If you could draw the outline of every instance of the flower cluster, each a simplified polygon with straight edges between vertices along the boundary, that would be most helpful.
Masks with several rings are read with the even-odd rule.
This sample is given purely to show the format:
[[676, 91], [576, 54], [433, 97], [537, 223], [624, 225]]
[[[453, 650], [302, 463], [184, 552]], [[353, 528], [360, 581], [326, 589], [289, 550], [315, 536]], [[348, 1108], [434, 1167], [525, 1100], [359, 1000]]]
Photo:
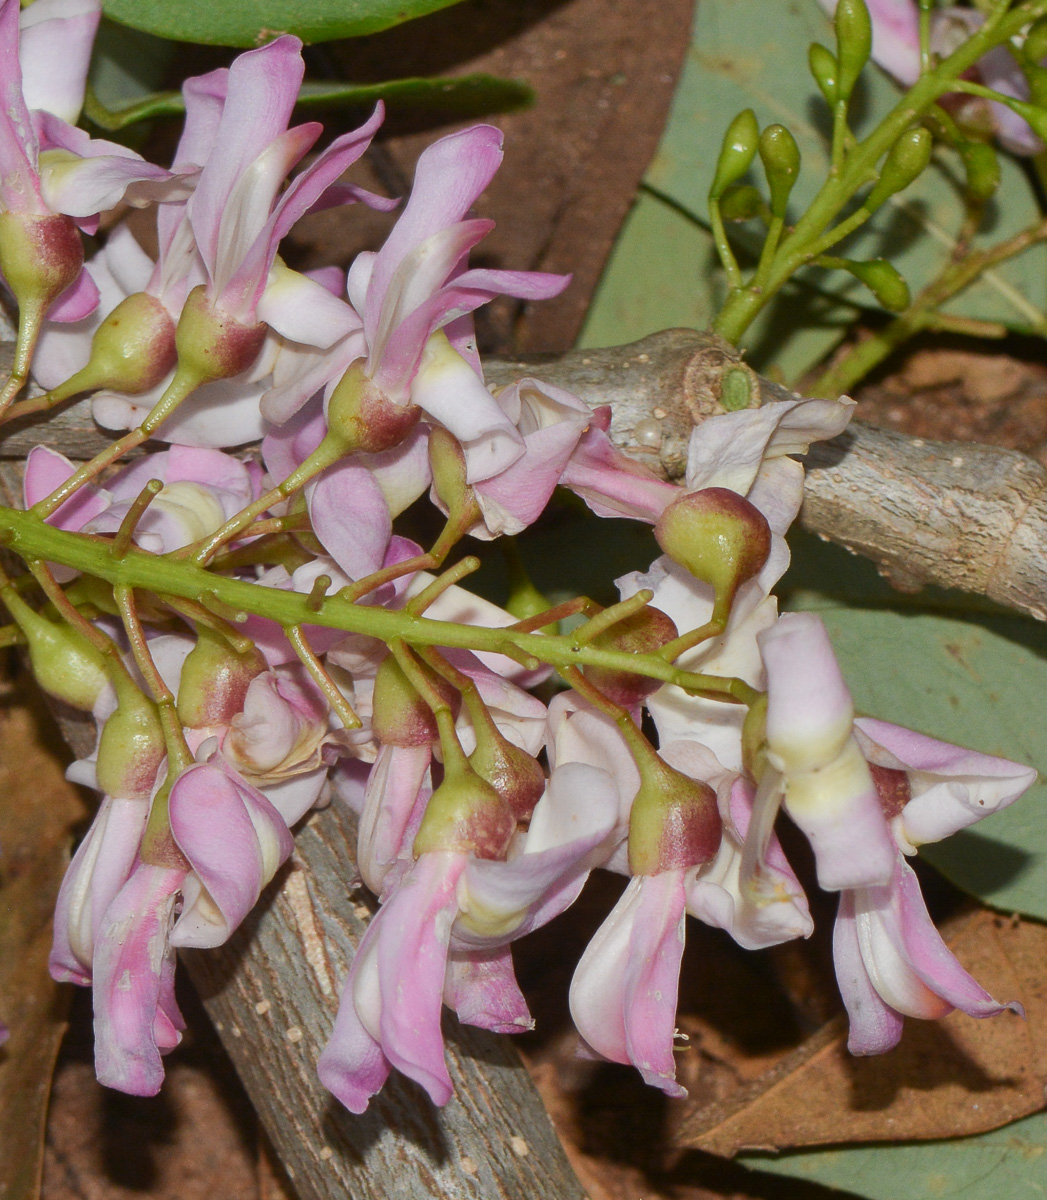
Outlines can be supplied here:
[[[848, 424], [851, 402], [795, 399], [710, 417], [693, 431], [684, 484], [667, 484], [624, 455], [608, 438], [609, 414], [533, 377], [496, 391], [485, 385], [470, 314], [498, 294], [531, 301], [558, 294], [566, 277], [468, 266], [491, 223], [469, 215], [502, 159], [501, 133], [482, 124], [437, 140], [419, 158], [412, 190], [382, 247], [339, 270], [298, 274], [279, 258], [280, 241], [304, 213], [356, 201], [385, 210], [396, 206], [341, 179], [378, 131], [382, 113], [337, 139], [288, 180], [322, 133], [318, 125], [289, 125], [302, 76], [301, 44], [286, 35], [184, 85], [185, 128], [169, 169], [75, 129], [85, 72], [68, 70], [54, 99], [39, 68], [57, 57], [86, 64], [98, 0], [0, 0], [0, 81], [5, 91], [0, 268], [18, 303], [26, 357], [46, 396], [17, 401], [18, 371], [3, 393], [7, 416], [40, 410], [90, 392], [96, 421], [123, 436], [85, 465], [40, 445], [29, 455], [18, 527], [30, 573], [0, 589], [43, 687], [96, 719], [98, 746], [69, 773], [105, 797], [60, 890], [51, 965], [55, 978], [93, 987], [98, 1078], [129, 1093], [155, 1094], [183, 1024], [174, 996], [175, 949], [225, 943], [293, 851], [293, 827], [328, 795], [358, 814], [358, 872], [381, 903], [351, 963], [332, 1036], [317, 1065], [322, 1081], [349, 1110], [362, 1111], [395, 1067], [443, 1104], [451, 1094], [440, 1029], [443, 1005], [469, 1023], [512, 1034], [532, 1023], [512, 967], [511, 943], [567, 909], [595, 867], [624, 873], [631, 882], [578, 963], [569, 1001], [585, 1046], [678, 1096], [673, 1057], [677, 984], [688, 913], [755, 949], [811, 933], [806, 897], [774, 833], [781, 808], [812, 843], [820, 886], [840, 894], [835, 956], [855, 1053], [882, 1052], [899, 1039], [902, 1017], [1002, 1011], [951, 956], [930, 922], [908, 856], [1017, 798], [1035, 772], [877, 721], [857, 718], [819, 619], [778, 612], [771, 590], [789, 563], [785, 534], [800, 508], [804, 472], [793, 456]], [[557, 485], [573, 490], [598, 514], [649, 522], [664, 553], [645, 572], [618, 580], [622, 601], [604, 609], [582, 598], [519, 619], [461, 586], [478, 561], [450, 555], [462, 541], [521, 533], [544, 511]], [[86, 265], [78, 233], [120, 202], [153, 206], [155, 259], [118, 220]], [[444, 525], [428, 550], [405, 535], [404, 512], [427, 492]], [[112, 470], [119, 457], [151, 439], [166, 445]], [[532, 694], [555, 667], [564, 687]], [[548, 631], [569, 615], [583, 620], [569, 635]]]

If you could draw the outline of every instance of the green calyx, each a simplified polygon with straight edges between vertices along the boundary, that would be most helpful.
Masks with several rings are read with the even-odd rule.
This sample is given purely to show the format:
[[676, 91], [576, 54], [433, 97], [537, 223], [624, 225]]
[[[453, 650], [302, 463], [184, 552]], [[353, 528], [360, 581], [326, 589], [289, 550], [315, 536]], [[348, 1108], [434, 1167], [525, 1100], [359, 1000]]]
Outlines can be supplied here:
[[193, 728], [227, 724], [232, 718], [243, 710], [246, 693], [252, 679], [265, 670], [265, 659], [255, 648], [245, 653], [238, 652], [221, 635], [201, 625], [197, 631], [197, 642], [183, 664], [177, 698], [177, 714], [182, 725]]
[[516, 822], [507, 803], [494, 788], [467, 765], [459, 764], [456, 768], [448, 770], [444, 780], [431, 796], [413, 845], [414, 857], [433, 852], [450, 852], [473, 854], [478, 858], [498, 859], [504, 856], [515, 829]]
[[105, 722], [100, 737], [97, 759], [97, 785], [104, 794], [126, 798], [149, 798], [156, 780], [156, 774], [166, 753], [166, 747], [158, 709], [122, 671], [113, 671], [112, 680], [117, 692], [118, 706]]
[[655, 537], [663, 551], [697, 578], [711, 586], [715, 594], [713, 619], [725, 623], [738, 587], [756, 575], [767, 560], [771, 544], [770, 530], [764, 515], [744, 497], [726, 488], [708, 488], [680, 496], [665, 508], [655, 527]]
[[634, 875], [654, 875], [667, 870], [700, 866], [710, 861], [718, 850], [722, 835], [722, 820], [719, 813], [716, 794], [709, 785], [682, 774], [653, 753], [637, 760], [641, 775], [641, 784], [630, 810], [628, 850], [630, 871]]

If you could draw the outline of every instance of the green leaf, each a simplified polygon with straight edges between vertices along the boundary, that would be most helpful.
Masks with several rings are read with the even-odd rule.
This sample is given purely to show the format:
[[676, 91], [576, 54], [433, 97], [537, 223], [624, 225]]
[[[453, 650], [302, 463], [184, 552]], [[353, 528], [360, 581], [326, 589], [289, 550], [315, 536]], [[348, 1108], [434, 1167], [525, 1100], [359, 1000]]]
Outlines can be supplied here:
[[[831, 124], [826, 106], [806, 66], [811, 41], [833, 41], [829, 23], [817, 0], [797, 0], [775, 6], [773, 22], [767, 19], [767, 0], [702, 0], [697, 6], [692, 44], [675, 97], [670, 119], [645, 182], [683, 217], [687, 213], [701, 226], [707, 226], [706, 201], [725, 129], [740, 110], [753, 107], [762, 126], [781, 122], [795, 135], [803, 163], [788, 209], [794, 219], [804, 211], [828, 173]], [[930, 168], [907, 191], [891, 199], [865, 227], [838, 247], [851, 259], [887, 258], [917, 292], [941, 270], [963, 220], [962, 167], [957, 154], [941, 148]], [[661, 247], [656, 271], [644, 268], [643, 253], [651, 250], [656, 227], [641, 201], [613, 254], [586, 331], [587, 345], [628, 339], [620, 313], [630, 314], [644, 305], [651, 315], [690, 307], [705, 325], [718, 302], [708, 279], [693, 283], [679, 265], [698, 261], [677, 226], [673, 243]], [[949, 313], [1026, 328], [1047, 302], [1047, 248], [1039, 245], [988, 273], [946, 306]], [[986, 230], [973, 242], [976, 249], [1003, 240], [1040, 218], [1035, 195], [1025, 172], [1013, 159], [1001, 154], [1002, 185], [987, 211]], [[869, 131], [896, 103], [901, 91], [878, 68], [869, 67], [856, 88], [852, 106], [859, 135]], [[869, 302], [859, 283], [844, 273], [809, 270], [801, 275], [804, 282], [856, 306]], [[753, 253], [758, 248], [757, 224], [728, 230], [734, 244]], [[794, 298], [783, 294], [774, 307], [791, 309]], [[762, 173], [753, 169], [749, 177], [766, 190]], [[754, 329], [745, 342], [755, 348], [761, 337]], [[675, 289], [685, 294], [668, 303], [665, 297]], [[705, 273], [714, 271], [706, 255]], [[783, 368], [792, 379], [797, 371]]]
[[250, 48], [288, 32], [308, 43], [371, 34], [450, 6], [460, 0], [103, 0], [103, 12], [117, 22], [169, 39]]
[[859, 1148], [780, 1155], [776, 1158], [750, 1154], [739, 1159], [752, 1169], [819, 1183], [877, 1200], [1034, 1200], [1047, 1194], [1043, 1181], [1047, 1152], [1047, 1114], [1038, 1114], [986, 1134], [957, 1139], [915, 1144], [890, 1144]]
[[858, 607], [870, 603], [904, 604], [880, 582], [870, 584], [871, 569], [854, 572], [855, 559], [836, 547], [818, 547], [812, 557], [809, 542], [799, 541], [798, 564], [784, 582], [789, 586], [817, 584], [819, 579], [848, 579], [846, 598], [802, 589], [789, 596], [788, 607], [817, 609], [825, 621], [859, 712], [916, 729], [937, 738], [1035, 766], [1041, 778], [1016, 804], [948, 840], [922, 848], [921, 853], [958, 886], [995, 907], [1047, 920], [1047, 741], [1044, 736], [1043, 696], [1047, 693], [1047, 625], [1016, 616], [964, 613], [961, 608], [978, 602], [958, 593], [937, 592], [928, 597], [940, 605], [957, 605], [955, 613], [922, 610], [912, 601], [905, 609]]
[[[381, 98], [392, 111], [417, 107], [432, 111], [449, 112], [461, 117], [509, 111], [525, 107], [533, 103], [533, 91], [524, 83], [482, 74], [449, 78], [410, 78], [363, 85], [305, 82], [299, 94], [298, 105], [305, 108], [350, 107], [368, 108]], [[181, 116], [184, 112], [184, 101], [179, 91], [153, 92], [123, 106], [107, 107], [89, 94], [84, 112], [94, 123], [112, 132], [149, 118]]]
[[[621, 231], [589, 310], [578, 344], [589, 347], [626, 344], [657, 330], [682, 326], [705, 329], [714, 317], [723, 298], [723, 285], [710, 232], [677, 206], [645, 189], [640, 193]], [[787, 288], [778, 304], [769, 307], [754, 324], [749, 341], [749, 362], [760, 371], [775, 366], [789, 380], [797, 379], [831, 352], [859, 312], [854, 305], [828, 299], [814, 290], [797, 285]]]

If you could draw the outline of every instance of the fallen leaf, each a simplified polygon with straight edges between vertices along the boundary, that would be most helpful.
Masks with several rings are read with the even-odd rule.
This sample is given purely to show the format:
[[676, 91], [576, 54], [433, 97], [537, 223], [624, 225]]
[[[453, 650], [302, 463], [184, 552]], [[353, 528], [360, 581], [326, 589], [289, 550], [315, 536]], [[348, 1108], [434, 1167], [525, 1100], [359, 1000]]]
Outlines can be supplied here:
[[886, 1055], [857, 1059], [846, 1052], [846, 1020], [837, 1017], [754, 1081], [719, 1102], [698, 1109], [680, 1124], [675, 1144], [730, 1157], [743, 1150], [766, 1150], [856, 1142], [919, 1140], [968, 1135], [994, 1129], [1042, 1109], [1047, 1078], [1047, 925], [1008, 919], [983, 909], [963, 925], [949, 943], [960, 962], [995, 996], [1003, 1000], [1019, 999], [1026, 1007], [1027, 1021], [1008, 1014], [979, 1022], [957, 1011], [938, 1022], [909, 1020], [899, 1047]]
[[9, 691], [0, 710], [0, 923], [0, 1019], [10, 1028], [10, 1037], [0, 1052], [0, 1200], [32, 1200], [39, 1194], [45, 1121], [54, 1063], [65, 1028], [70, 989], [52, 982], [47, 972], [53, 907], [68, 858], [72, 826], [85, 816], [85, 806], [76, 789], [64, 780], [59, 760], [43, 738], [41, 714], [27, 702], [17, 702]]

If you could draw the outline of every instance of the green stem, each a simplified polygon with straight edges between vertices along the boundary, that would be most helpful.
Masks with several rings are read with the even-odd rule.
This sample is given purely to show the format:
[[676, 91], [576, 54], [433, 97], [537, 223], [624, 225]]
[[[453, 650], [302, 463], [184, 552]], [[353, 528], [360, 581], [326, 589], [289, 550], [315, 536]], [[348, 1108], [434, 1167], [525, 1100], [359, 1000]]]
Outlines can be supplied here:
[[[917, 333], [936, 324], [938, 308], [969, 285], [986, 270], [1047, 239], [1047, 219], [1043, 219], [1016, 235], [978, 253], [970, 254], [961, 261], [948, 263], [939, 276], [918, 294], [909, 308], [881, 330], [855, 345], [848, 355], [830, 368], [810, 388], [810, 395], [834, 397], [847, 393], [862, 379], [902, 344]], [[1042, 315], [1032, 330], [1047, 337], [1047, 316]]]
[[841, 171], [827, 178], [809, 208], [778, 249], [772, 269], [760, 288], [750, 286], [732, 290], [712, 327], [717, 334], [736, 344], [757, 315], [799, 269], [839, 239], [828, 227], [855, 195], [877, 176], [877, 164], [896, 141], [944, 95], [956, 89], [956, 80], [989, 50], [1018, 34], [1023, 27], [1047, 13], [1047, 0], [1028, 0], [1009, 12], [993, 13], [978, 31], [935, 69], [922, 76], [874, 131], [851, 150]]
[[534, 659], [559, 669], [588, 665], [643, 675], [676, 685], [688, 691], [749, 705], [758, 693], [741, 679], [687, 672], [654, 655], [640, 655], [581, 644], [575, 636], [526, 633], [512, 629], [461, 625], [388, 609], [349, 603], [341, 595], [328, 596], [320, 612], [310, 612], [308, 595], [217, 575], [186, 562], [177, 562], [131, 547], [123, 558], [112, 559], [108, 543], [91, 537], [56, 529], [31, 513], [0, 506], [0, 543], [24, 558], [58, 562], [99, 578], [110, 584], [198, 601], [228, 620], [251, 614], [278, 622], [283, 628], [311, 624], [374, 637], [388, 644], [396, 639], [408, 644], [470, 649]]

